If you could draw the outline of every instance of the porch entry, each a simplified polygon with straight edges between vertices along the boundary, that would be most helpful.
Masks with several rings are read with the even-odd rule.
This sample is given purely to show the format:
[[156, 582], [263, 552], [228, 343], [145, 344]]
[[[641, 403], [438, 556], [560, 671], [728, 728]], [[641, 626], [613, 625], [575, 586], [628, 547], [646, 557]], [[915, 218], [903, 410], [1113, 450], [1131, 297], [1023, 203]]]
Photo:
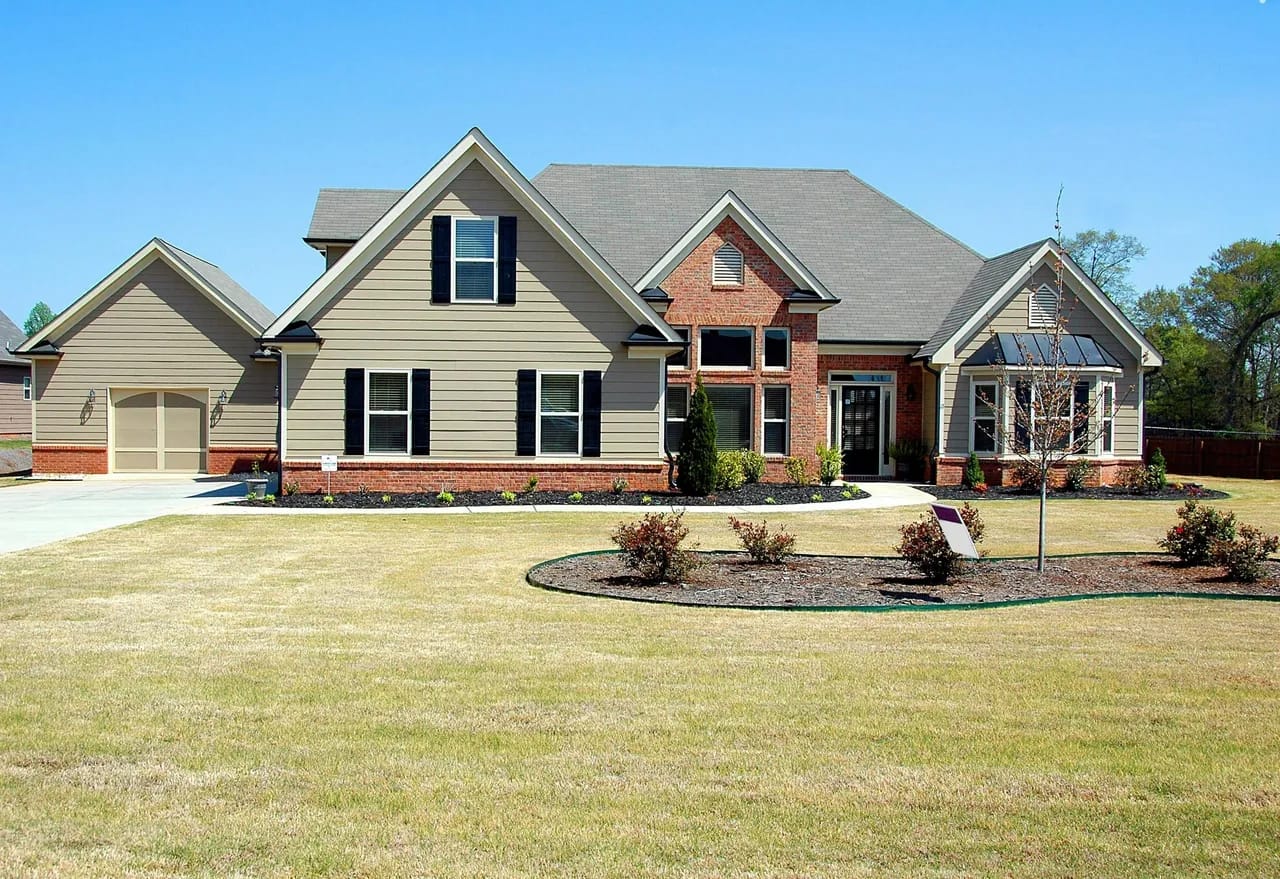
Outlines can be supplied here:
[[844, 475], [851, 477], [887, 477], [893, 474], [889, 450], [895, 434], [893, 398], [896, 392], [896, 376], [892, 373], [834, 373], [828, 376], [830, 443], [841, 449]]

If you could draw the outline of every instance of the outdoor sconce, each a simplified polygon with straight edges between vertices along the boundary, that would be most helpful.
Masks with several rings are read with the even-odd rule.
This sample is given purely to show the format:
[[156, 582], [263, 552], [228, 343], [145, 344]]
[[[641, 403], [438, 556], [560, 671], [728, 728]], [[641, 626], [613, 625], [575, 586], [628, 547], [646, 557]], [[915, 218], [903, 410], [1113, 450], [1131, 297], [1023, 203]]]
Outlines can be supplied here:
[[912, 402], [916, 399], [916, 388], [914, 384], [908, 384], [906, 390], [906, 397], [907, 401]]
[[225, 405], [227, 402], [227, 394], [225, 390], [221, 390], [219, 394], [218, 400], [217, 401], [219, 406]]
[[91, 405], [95, 402], [96, 398], [96, 389], [90, 388], [87, 395], [87, 402]]

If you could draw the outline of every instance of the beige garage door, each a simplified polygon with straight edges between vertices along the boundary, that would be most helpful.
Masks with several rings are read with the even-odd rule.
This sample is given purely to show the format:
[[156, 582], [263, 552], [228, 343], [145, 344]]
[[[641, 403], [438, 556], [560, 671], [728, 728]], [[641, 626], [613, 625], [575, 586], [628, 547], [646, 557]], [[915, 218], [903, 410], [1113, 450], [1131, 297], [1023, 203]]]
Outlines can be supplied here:
[[208, 392], [168, 391], [113, 391], [114, 429], [113, 472], [200, 472], [206, 470], [207, 434], [206, 401]]

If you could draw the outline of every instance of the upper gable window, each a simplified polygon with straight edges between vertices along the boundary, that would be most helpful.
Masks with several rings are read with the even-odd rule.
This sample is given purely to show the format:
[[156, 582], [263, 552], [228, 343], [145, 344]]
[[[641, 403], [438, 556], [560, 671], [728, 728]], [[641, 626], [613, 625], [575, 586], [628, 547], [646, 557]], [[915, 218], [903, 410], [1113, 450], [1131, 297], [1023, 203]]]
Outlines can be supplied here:
[[1029, 301], [1028, 327], [1051, 327], [1055, 325], [1058, 319], [1058, 295], [1055, 289], [1046, 283], [1041, 285], [1030, 294]]
[[475, 218], [453, 217], [453, 300], [463, 302], [494, 302], [497, 298], [497, 218]]
[[720, 286], [740, 286], [744, 284], [743, 269], [743, 257], [741, 252], [731, 244], [725, 244], [716, 250], [713, 257], [712, 278], [713, 285]]

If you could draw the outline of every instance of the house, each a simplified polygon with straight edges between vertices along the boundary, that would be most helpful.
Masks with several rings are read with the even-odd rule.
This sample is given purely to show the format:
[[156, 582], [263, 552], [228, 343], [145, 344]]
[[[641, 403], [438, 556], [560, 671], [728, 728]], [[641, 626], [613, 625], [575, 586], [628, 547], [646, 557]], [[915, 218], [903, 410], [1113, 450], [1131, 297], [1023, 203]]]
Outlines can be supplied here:
[[0, 311], [0, 438], [25, 438], [31, 435], [31, 375], [29, 363], [13, 354], [25, 339], [25, 335], [4, 313]]
[[278, 357], [260, 349], [257, 341], [273, 314], [217, 267], [160, 239], [151, 240], [16, 351], [30, 362], [34, 399], [33, 466], [34, 473], [221, 473], [248, 470], [256, 460], [275, 467]]
[[[74, 409], [95, 384], [117, 406], [127, 389], [153, 389], [146, 411], [158, 412], [157, 391], [190, 387], [211, 407], [234, 377], [244, 388], [218, 405], [237, 427], [221, 429], [210, 416], [207, 471], [222, 469], [217, 445], [243, 456], [278, 449], [282, 479], [303, 489], [514, 489], [536, 474], [543, 487], [600, 489], [620, 478], [643, 491], [665, 488], [696, 375], [708, 387], [722, 448], [750, 447], [766, 454], [769, 478], [782, 478], [787, 456], [813, 458], [819, 442], [839, 446], [849, 478], [891, 477], [899, 472], [892, 453], [913, 443], [925, 450], [940, 482], [957, 482], [969, 452], [981, 455], [991, 483], [999, 483], [1012, 460], [1003, 443], [1012, 410], [1000, 381], [1008, 351], [1043, 342], [1060, 309], [1068, 315], [1069, 348], [1083, 371], [1077, 400], [1106, 403], [1097, 439], [1085, 453], [1103, 480], [1141, 459], [1143, 376], [1161, 363], [1158, 353], [1053, 240], [1042, 240], [988, 260], [845, 171], [626, 166], [552, 165], [530, 181], [475, 128], [408, 190], [321, 189], [305, 241], [325, 257], [322, 274], [274, 321], [218, 270], [159, 241], [149, 258], [170, 286], [187, 291], [152, 311], [104, 306], [139, 275], [137, 264], [97, 288], [19, 352], [35, 358], [37, 424], [48, 407], [61, 406], [57, 433], [37, 430], [37, 470], [83, 465], [72, 450], [91, 446], [102, 469], [152, 469], [164, 455], [152, 431], [145, 459], [124, 459], [108, 424], [78, 425]], [[145, 339], [159, 317], [184, 326], [186, 358], [121, 358], [113, 373], [75, 333]], [[183, 373], [205, 360], [222, 364], [222, 372]], [[1063, 263], [1065, 302], [1058, 302], [1055, 265]], [[338, 472], [324, 473], [321, 458], [338, 456]], [[215, 330], [226, 334], [218, 345], [195, 338]], [[74, 379], [54, 380], [74, 362]]]

